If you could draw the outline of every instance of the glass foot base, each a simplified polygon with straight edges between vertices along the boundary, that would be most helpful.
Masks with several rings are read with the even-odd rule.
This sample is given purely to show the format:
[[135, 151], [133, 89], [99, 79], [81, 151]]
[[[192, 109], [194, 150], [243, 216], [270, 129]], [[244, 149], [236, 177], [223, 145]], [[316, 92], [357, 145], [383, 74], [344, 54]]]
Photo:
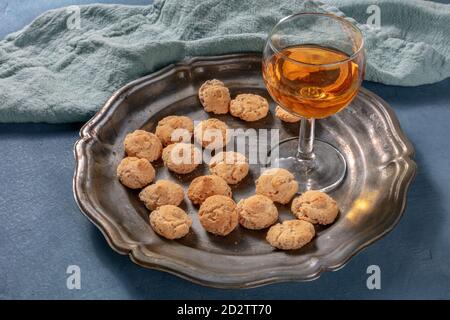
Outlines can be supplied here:
[[278, 167], [286, 169], [293, 173], [299, 184], [299, 193], [309, 190], [319, 190], [324, 192], [328, 192], [336, 188], [344, 179], [346, 172], [346, 162], [341, 152], [331, 145], [325, 142], [318, 140], [314, 140], [314, 157], [308, 160], [304, 160], [297, 157], [298, 143], [298, 138], [291, 138], [283, 141], [276, 147], [271, 150], [271, 157], [276, 156], [272, 161], [271, 167]]

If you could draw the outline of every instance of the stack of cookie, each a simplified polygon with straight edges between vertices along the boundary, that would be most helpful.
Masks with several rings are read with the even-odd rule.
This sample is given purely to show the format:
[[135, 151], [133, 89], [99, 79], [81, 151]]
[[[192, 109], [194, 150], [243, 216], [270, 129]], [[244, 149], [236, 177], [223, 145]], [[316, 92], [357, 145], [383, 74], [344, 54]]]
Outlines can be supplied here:
[[[223, 151], [215, 154], [208, 163], [210, 175], [200, 176], [192, 180], [187, 191], [188, 197], [193, 204], [199, 206], [198, 219], [205, 230], [216, 235], [225, 236], [232, 232], [239, 224], [246, 229], [259, 230], [269, 228], [266, 239], [274, 247], [287, 250], [301, 248], [315, 236], [314, 224], [331, 224], [339, 213], [336, 202], [323, 192], [309, 191], [293, 200], [291, 210], [297, 219], [276, 224], [278, 220], [278, 210], [275, 202], [284, 205], [289, 203], [298, 191], [298, 185], [292, 173], [284, 169], [278, 168], [266, 170], [256, 181], [255, 195], [234, 203], [230, 186], [240, 183], [249, 173], [249, 164], [245, 155], [232, 151]], [[139, 198], [151, 212], [149, 217], [150, 225], [156, 233], [168, 239], [178, 239], [188, 234], [193, 220], [180, 206], [184, 198], [183, 186], [168, 180], [159, 180], [152, 184], [155, 178], [155, 169], [151, 163], [161, 158], [168, 170], [181, 175], [192, 173], [202, 162], [202, 153], [201, 148], [217, 150], [226, 146], [230, 139], [227, 133], [228, 125], [218, 119], [212, 118], [202, 121], [195, 127], [193, 121], [189, 117], [171, 115], [159, 121], [154, 133], [141, 130], [137, 130], [127, 135], [124, 142], [126, 156], [117, 167], [117, 174], [122, 184], [132, 189], [140, 189]], [[232, 100], [228, 89], [223, 82], [214, 79], [205, 82], [199, 89], [199, 99], [206, 112], [217, 114], [224, 114], [228, 113], [245, 121], [256, 121], [268, 116], [269, 104], [265, 98], [254, 94], [239, 94]], [[276, 116], [287, 122], [295, 122], [300, 120], [277, 106]], [[199, 147], [192, 143], [192, 134]]]

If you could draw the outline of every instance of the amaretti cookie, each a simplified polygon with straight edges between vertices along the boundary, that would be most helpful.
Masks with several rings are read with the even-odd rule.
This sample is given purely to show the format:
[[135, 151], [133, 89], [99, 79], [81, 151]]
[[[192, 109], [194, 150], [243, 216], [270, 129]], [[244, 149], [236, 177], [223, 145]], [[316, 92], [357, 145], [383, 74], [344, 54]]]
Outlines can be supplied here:
[[291, 211], [298, 219], [305, 220], [314, 224], [327, 225], [333, 223], [337, 216], [339, 211], [336, 201], [324, 192], [313, 190], [305, 192], [300, 196], [294, 199], [291, 206]]
[[135, 131], [127, 135], [124, 140], [124, 145], [126, 154], [131, 157], [143, 158], [148, 160], [151, 162], [156, 160], [160, 158], [162, 151], [162, 145], [160, 140], [155, 134], [142, 130], [135, 130]]
[[176, 183], [168, 180], [159, 180], [154, 183], [148, 186], [142, 190], [139, 194], [139, 199], [144, 202], [145, 206], [150, 210], [154, 210], [159, 207], [163, 205], [172, 205], [179, 206], [183, 200], [184, 196], [184, 191], [182, 187]]
[[284, 122], [291, 123], [295, 123], [300, 121], [301, 119], [301, 118], [290, 113], [279, 106], [277, 106], [275, 110], [275, 116]]
[[150, 162], [146, 159], [142, 158], [130, 157], [125, 157], [119, 164], [117, 168], [117, 175], [122, 184], [132, 189], [137, 189], [145, 187], [153, 181], [155, 177], [155, 171], [153, 167]]
[[249, 166], [247, 158], [242, 154], [237, 152], [230, 151], [226, 152], [221, 152], [211, 158], [209, 165], [210, 172], [222, 178], [229, 184], [236, 184], [246, 177], [249, 171]]
[[178, 116], [172, 115], [164, 118], [159, 121], [156, 128], [155, 133], [157, 137], [162, 141], [163, 147], [173, 143], [182, 142], [190, 142], [193, 132], [194, 128], [194, 124], [192, 120], [188, 117], [184, 116]]
[[212, 79], [214, 80], [209, 80], [202, 84], [200, 88], [198, 93], [200, 101], [206, 112], [211, 112], [215, 114], [224, 114], [228, 113], [229, 109], [230, 99], [231, 101], [230, 94], [228, 88], [224, 84], [224, 83], [216, 79]]
[[262, 173], [260, 177], [256, 181], [256, 193], [266, 196], [272, 200], [272, 201], [284, 204], [288, 203], [297, 192], [298, 190], [298, 184], [295, 179], [294, 175], [287, 170], [282, 168], [273, 168], [267, 170]]
[[187, 215], [185, 211], [178, 207], [173, 205], [163, 205], [152, 211], [149, 218], [152, 229], [161, 236], [171, 240], [181, 238], [188, 234], [192, 223], [192, 219]]
[[272, 200], [265, 196], [261, 195], [254, 195], [248, 198], [240, 200], [237, 206], [237, 210], [239, 217], [239, 223], [244, 227], [248, 229], [257, 230], [266, 228], [274, 224], [278, 219], [278, 211]]
[[197, 204], [201, 204], [209, 197], [215, 195], [222, 195], [231, 198], [232, 194], [231, 188], [228, 185], [225, 180], [215, 175], [208, 175], [204, 176], [200, 176], [192, 180], [192, 181], [188, 189], [188, 196], [192, 203]]
[[171, 171], [180, 174], [186, 174], [191, 172], [195, 170], [201, 162], [201, 151], [192, 144], [188, 143], [174, 143], [176, 144], [171, 144], [164, 148], [162, 154], [162, 158], [165, 165]]
[[213, 195], [204, 201], [199, 210], [199, 218], [200, 222], [206, 231], [217, 235], [224, 236], [232, 232], [238, 224], [238, 216], [235, 203], [230, 197], [219, 195]]
[[315, 230], [313, 225], [307, 221], [299, 220], [289, 220], [277, 224], [271, 227], [268, 232], [266, 238], [270, 245], [276, 248], [284, 250], [292, 250], [301, 248], [312, 240], [315, 234]]
[[214, 118], [201, 121], [195, 128], [194, 131], [194, 137], [197, 142], [203, 147], [209, 149], [215, 149], [224, 147], [228, 142], [230, 137], [227, 132], [228, 126], [224, 122]]
[[239, 118], [245, 121], [250, 122], [256, 121], [266, 117], [269, 111], [269, 105], [268, 101], [264, 98], [258, 95], [254, 94], [240, 94], [230, 102], [230, 113], [234, 116]]

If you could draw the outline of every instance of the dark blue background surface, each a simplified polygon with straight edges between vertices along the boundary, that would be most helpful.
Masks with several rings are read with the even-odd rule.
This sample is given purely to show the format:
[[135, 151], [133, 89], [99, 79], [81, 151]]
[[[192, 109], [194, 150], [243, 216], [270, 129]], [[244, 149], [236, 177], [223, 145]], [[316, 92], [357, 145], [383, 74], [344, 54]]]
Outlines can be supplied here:
[[[126, 256], [121, 256], [110, 249], [100, 232], [80, 213], [72, 197], [72, 179], [74, 162], [72, 148], [78, 137], [79, 124], [56, 125], [34, 124], [4, 124], [0, 126], [0, 298], [179, 298], [208, 299], [283, 298], [300, 299], [323, 298], [450, 298], [450, 116], [450, 79], [436, 84], [412, 88], [391, 87], [370, 83], [363, 85], [388, 101], [395, 110], [404, 130], [415, 146], [418, 172], [409, 194], [406, 212], [398, 226], [388, 235], [353, 258], [345, 268], [333, 273], [326, 273], [318, 280], [306, 283], [286, 283], [245, 290], [221, 290], [202, 287], [162, 272], [144, 269], [134, 265]], [[22, 26], [39, 13], [50, 8], [75, 3], [87, 3], [92, 1], [10, 1], [0, 0], [0, 37]], [[366, 268], [373, 264], [380, 265], [382, 289], [371, 291], [366, 288]], [[66, 285], [66, 267], [73, 264], [81, 266], [81, 290], [67, 290]], [[150, 1], [128, 1], [128, 3], [146, 4]]]

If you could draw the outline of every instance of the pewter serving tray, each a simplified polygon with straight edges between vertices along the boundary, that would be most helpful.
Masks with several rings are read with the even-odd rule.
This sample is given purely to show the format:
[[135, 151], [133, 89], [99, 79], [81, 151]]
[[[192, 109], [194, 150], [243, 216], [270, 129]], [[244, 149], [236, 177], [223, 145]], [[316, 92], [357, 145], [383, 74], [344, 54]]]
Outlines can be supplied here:
[[[194, 218], [191, 232], [182, 239], [174, 241], [165, 240], [154, 233], [148, 222], [149, 212], [138, 199], [138, 192], [130, 190], [121, 185], [116, 177], [116, 167], [124, 155], [123, 140], [126, 134], [138, 128], [154, 131], [157, 121], [170, 114], [186, 115], [195, 120], [205, 119], [211, 116], [204, 112], [197, 97], [197, 91], [204, 81], [213, 78], [221, 79], [230, 89], [232, 97], [239, 93], [255, 93], [265, 96], [271, 103], [271, 115], [255, 123], [246, 123], [229, 115], [217, 116], [233, 128], [280, 128], [281, 139], [298, 135], [298, 125], [284, 124], [273, 116], [275, 106], [265, 89], [261, 74], [261, 57], [255, 53], [223, 56], [196, 58], [171, 66], [132, 82], [115, 93], [98, 113], [81, 129], [80, 139], [75, 146], [76, 165], [74, 179], [74, 194], [81, 211], [102, 231], [111, 247], [119, 253], [129, 255], [134, 262], [142, 266], [166, 271], [204, 285], [228, 288], [252, 287], [280, 281], [297, 280], [311, 280], [319, 277], [321, 272], [339, 269], [355, 254], [393, 229], [401, 217], [405, 207], [407, 190], [417, 168], [412, 158], [414, 149], [402, 131], [393, 110], [381, 99], [363, 88], [350, 106], [343, 111], [317, 124], [317, 137], [329, 142], [342, 151], [347, 160], [348, 170], [343, 184], [331, 194], [338, 202], [341, 212], [336, 222], [329, 227], [319, 229], [313, 241], [299, 250], [288, 252], [275, 250], [264, 240], [266, 231], [250, 231], [239, 227], [226, 237], [213, 236], [204, 231], [197, 218], [197, 210], [186, 197], [182, 207]], [[254, 193], [254, 181], [260, 172], [258, 166], [252, 166], [249, 176], [232, 189], [235, 202]], [[165, 178], [175, 180], [186, 188], [194, 177], [209, 172], [205, 164], [187, 176], [178, 176], [168, 172], [161, 163], [157, 163], [157, 179]], [[292, 219], [288, 206], [278, 206], [281, 220]]]

